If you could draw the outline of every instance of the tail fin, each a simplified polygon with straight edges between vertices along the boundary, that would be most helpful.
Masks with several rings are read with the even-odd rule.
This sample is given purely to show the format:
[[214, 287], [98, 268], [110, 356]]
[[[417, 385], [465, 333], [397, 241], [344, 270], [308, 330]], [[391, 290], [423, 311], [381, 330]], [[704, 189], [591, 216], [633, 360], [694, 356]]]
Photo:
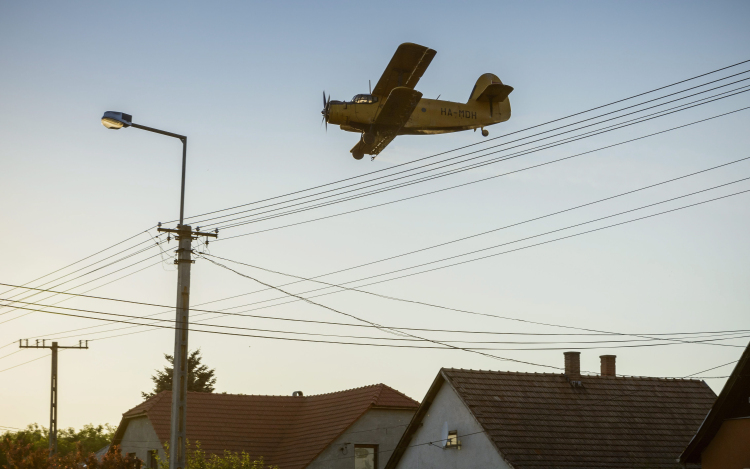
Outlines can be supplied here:
[[501, 80], [495, 75], [487, 72], [479, 77], [472, 91], [468, 102], [475, 101], [495, 103], [504, 101], [513, 90], [513, 87], [503, 84]]

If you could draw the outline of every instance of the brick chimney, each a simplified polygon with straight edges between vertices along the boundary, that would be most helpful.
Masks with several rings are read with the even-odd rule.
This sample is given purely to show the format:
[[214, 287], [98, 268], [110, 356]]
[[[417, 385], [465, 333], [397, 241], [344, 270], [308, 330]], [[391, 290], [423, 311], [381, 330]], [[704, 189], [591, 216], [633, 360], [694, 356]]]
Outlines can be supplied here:
[[616, 355], [600, 355], [601, 363], [601, 376], [616, 376]]
[[580, 352], [573, 351], [564, 352], [565, 362], [565, 373], [566, 377], [570, 380], [580, 380], [581, 375], [580, 372]]

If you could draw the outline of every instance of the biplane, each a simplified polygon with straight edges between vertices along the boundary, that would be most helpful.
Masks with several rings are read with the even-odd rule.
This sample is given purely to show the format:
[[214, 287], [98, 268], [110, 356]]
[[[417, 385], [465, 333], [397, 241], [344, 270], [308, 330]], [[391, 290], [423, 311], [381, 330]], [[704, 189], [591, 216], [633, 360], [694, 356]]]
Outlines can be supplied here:
[[350, 151], [355, 159], [362, 159], [365, 154], [372, 155], [373, 160], [397, 135], [427, 135], [480, 129], [484, 138], [490, 134], [484, 127], [509, 120], [512, 113], [508, 96], [514, 88], [504, 84], [495, 74], [487, 73], [480, 76], [471, 92], [469, 100], [465, 103], [423, 98], [422, 93], [414, 89], [436, 54], [435, 50], [414, 43], [404, 43], [399, 46], [380, 79], [369, 94], [356, 94], [351, 101], [333, 101], [323, 93], [324, 108], [322, 112], [324, 123], [339, 125], [342, 130], [361, 133], [360, 140]]

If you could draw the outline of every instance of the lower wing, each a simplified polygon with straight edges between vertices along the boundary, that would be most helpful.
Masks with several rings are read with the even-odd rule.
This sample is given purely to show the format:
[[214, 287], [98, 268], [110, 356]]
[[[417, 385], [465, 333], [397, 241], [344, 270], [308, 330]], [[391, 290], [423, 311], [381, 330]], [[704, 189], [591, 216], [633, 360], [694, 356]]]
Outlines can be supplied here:
[[366, 154], [373, 155], [378, 155], [398, 134], [407, 122], [422, 97], [422, 93], [406, 87], [397, 87], [392, 90], [383, 107], [375, 119], [369, 131], [363, 134], [362, 139], [350, 150], [355, 157]]

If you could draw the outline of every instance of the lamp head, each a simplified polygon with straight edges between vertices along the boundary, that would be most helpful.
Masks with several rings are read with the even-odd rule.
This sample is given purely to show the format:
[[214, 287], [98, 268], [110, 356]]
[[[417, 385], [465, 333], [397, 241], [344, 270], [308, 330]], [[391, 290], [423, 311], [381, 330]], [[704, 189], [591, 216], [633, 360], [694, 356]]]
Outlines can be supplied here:
[[109, 129], [118, 129], [131, 126], [132, 122], [132, 116], [121, 112], [108, 111], [101, 117], [102, 125]]

